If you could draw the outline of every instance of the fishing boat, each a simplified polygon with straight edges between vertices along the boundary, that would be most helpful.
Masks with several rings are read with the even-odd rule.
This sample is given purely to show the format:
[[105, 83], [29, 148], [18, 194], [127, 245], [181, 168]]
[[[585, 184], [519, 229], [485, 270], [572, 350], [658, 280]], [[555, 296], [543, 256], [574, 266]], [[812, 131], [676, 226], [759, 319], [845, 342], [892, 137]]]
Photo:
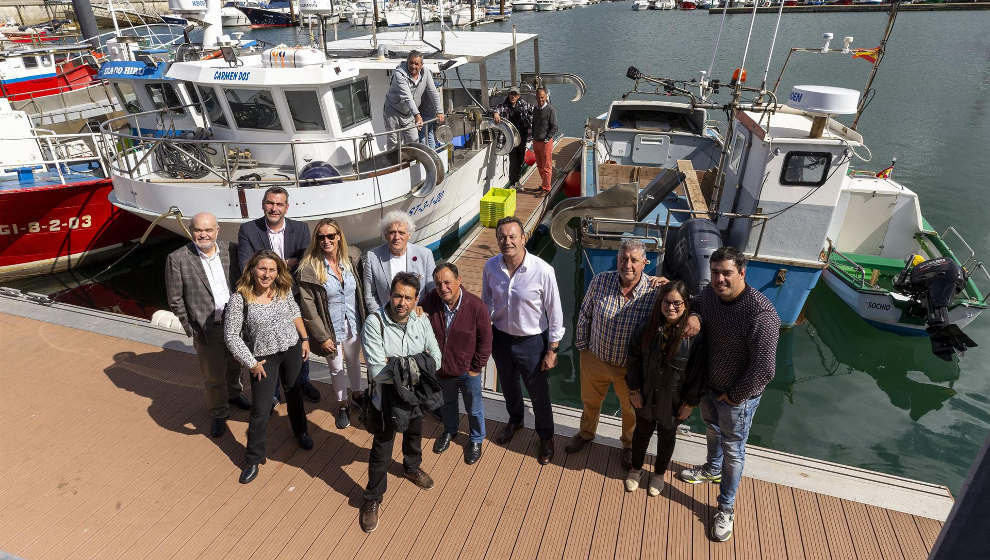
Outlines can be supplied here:
[[254, 6], [249, 5], [237, 6], [237, 9], [241, 11], [249, 20], [251, 28], [291, 27], [299, 25], [299, 18], [296, 16], [289, 0], [271, 0], [271, 1]]
[[257, 2], [249, 2], [242, 0], [224, 3], [221, 9], [221, 23], [224, 28], [235, 27], [249, 27], [252, 23], [245, 13], [238, 9], [238, 6], [248, 6], [257, 5]]
[[537, 8], [537, 4], [536, 0], [517, 0], [511, 3], [513, 11], [519, 12], [528, 11], [535, 11]]
[[688, 11], [697, 9], [697, 4], [692, 0], [680, 0], [677, 4], [677, 9], [684, 10]]
[[502, 15], [507, 16], [511, 16], [513, 7], [511, 2], [500, 0], [501, 1], [489, 2], [485, 7], [485, 16], [498, 16]]
[[631, 9], [634, 11], [643, 11], [651, 9], [650, 7], [654, 0], [635, 0], [632, 2]]
[[45, 22], [30, 26], [20, 25], [14, 21], [7, 21], [0, 25], [0, 41], [15, 43], [31, 43], [33, 44], [58, 41], [65, 38], [65, 35], [59, 33], [61, 28], [71, 21], [63, 19], [53, 19]]
[[[391, 209], [407, 212], [416, 223], [415, 241], [435, 249], [445, 239], [456, 239], [478, 221], [480, 197], [490, 188], [507, 186], [507, 153], [522, 140], [503, 123], [497, 126], [486, 118], [491, 86], [483, 69], [498, 58], [536, 41], [534, 33], [420, 32], [419, 37], [400, 31], [329, 42], [324, 49], [279, 47], [254, 55], [171, 63], [166, 74], [182, 103], [168, 109], [135, 114], [106, 122], [101, 128], [114, 186], [110, 201], [123, 210], [152, 221], [174, 207], [186, 217], [204, 210], [217, 215], [223, 239], [234, 239], [241, 224], [261, 216], [261, 198], [267, 186], [280, 185], [288, 190], [294, 217], [311, 225], [326, 216], [338, 219], [351, 242], [364, 248], [381, 242], [376, 220]], [[434, 149], [418, 142], [389, 145], [382, 110], [391, 72], [414, 49], [424, 53], [424, 65], [436, 74], [441, 85], [447, 122], [436, 130], [444, 145]], [[520, 74], [501, 83], [525, 83], [534, 88], [534, 74]], [[461, 79], [463, 68], [472, 66], [480, 80]], [[164, 226], [178, 232], [178, 225], [168, 221]], [[445, 45], [444, 54], [432, 46]]]
[[554, 11], [558, 10], [557, 0], [537, 0], [537, 11], [543, 12]]
[[89, 44], [76, 44], [78, 45], [52, 46], [11, 50], [0, 53], [0, 95], [12, 101], [54, 95], [63, 92], [83, 88], [91, 84], [99, 66], [100, 53], [91, 54], [92, 48]]

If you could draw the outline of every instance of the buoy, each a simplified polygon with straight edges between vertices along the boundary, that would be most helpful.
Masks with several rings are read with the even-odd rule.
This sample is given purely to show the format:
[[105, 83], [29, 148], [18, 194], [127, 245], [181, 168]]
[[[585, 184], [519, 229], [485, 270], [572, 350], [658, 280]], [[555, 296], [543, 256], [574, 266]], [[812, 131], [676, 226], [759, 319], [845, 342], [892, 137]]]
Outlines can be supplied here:
[[533, 150], [527, 149], [524, 156], [524, 160], [526, 165], [531, 166], [536, 163], [536, 158], [535, 154]]
[[746, 82], [747, 74], [745, 69], [739, 68], [738, 67], [733, 71], [732, 76], [731, 83], [735, 84], [737, 82], [744, 83]]
[[567, 176], [564, 182], [564, 191], [567, 197], [576, 197], [581, 195], [581, 173], [577, 170], [572, 170]]

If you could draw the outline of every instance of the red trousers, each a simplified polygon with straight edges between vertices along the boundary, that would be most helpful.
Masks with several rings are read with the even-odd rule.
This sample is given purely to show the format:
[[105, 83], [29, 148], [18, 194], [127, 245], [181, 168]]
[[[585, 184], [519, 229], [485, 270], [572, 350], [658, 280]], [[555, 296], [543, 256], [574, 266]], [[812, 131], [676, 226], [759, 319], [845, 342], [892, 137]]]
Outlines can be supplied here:
[[536, 162], [542, 181], [542, 189], [548, 192], [551, 188], [552, 170], [553, 163], [552, 159], [553, 149], [553, 139], [546, 142], [538, 141], [534, 140], [533, 147], [536, 158]]

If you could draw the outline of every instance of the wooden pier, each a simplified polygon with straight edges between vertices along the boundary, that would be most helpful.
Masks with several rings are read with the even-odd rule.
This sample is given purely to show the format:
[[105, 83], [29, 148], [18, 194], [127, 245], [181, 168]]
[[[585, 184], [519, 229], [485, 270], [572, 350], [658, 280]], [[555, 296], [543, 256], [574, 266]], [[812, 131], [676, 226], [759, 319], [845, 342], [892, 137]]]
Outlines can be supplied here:
[[[0, 552], [26, 559], [279, 558], [491, 558], [706, 558], [769, 559], [926, 558], [940, 530], [942, 521], [746, 477], [738, 493], [735, 536], [726, 543], [714, 543], [705, 536], [715, 509], [716, 485], [687, 485], [665, 472], [666, 488], [660, 497], [624, 492], [618, 448], [594, 444], [571, 456], [564, 453], [565, 436], [557, 435], [555, 460], [544, 468], [537, 464], [538, 438], [531, 430], [521, 431], [507, 448], [485, 441], [483, 458], [473, 466], [464, 465], [460, 446], [467, 440], [464, 432], [444, 455], [430, 451], [440, 427], [430, 419], [424, 428], [424, 466], [437, 485], [425, 492], [399, 477], [400, 462], [392, 465], [379, 528], [369, 536], [358, 527], [358, 509], [366, 476], [370, 436], [358, 428], [334, 429], [334, 403], [306, 404], [315, 449], [303, 452], [292, 437], [283, 404], [269, 426], [267, 462], [251, 485], [236, 483], [244, 451], [247, 412], [233, 411], [227, 435], [212, 440], [195, 356], [188, 353], [186, 337], [155, 329], [160, 344], [148, 344], [98, 333], [111, 331], [126, 337], [132, 329], [152, 329], [138, 321], [84, 310], [53, 309], [0, 296], [0, 341], [6, 352], [0, 462]], [[71, 320], [87, 327], [81, 330], [54, 323]], [[500, 423], [489, 420], [488, 435], [496, 433]], [[52, 323], [11, 314], [46, 316]]]

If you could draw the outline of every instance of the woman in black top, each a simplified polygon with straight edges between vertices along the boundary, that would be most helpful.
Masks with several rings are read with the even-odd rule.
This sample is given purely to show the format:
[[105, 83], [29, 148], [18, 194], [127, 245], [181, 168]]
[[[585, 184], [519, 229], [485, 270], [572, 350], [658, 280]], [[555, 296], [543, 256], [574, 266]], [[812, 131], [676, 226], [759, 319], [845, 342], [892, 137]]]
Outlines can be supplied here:
[[633, 332], [629, 348], [626, 378], [630, 391], [630, 399], [637, 412], [636, 425], [632, 442], [632, 464], [625, 481], [626, 491], [635, 491], [639, 486], [647, 447], [654, 430], [658, 435], [657, 458], [647, 493], [652, 496], [659, 495], [664, 487], [663, 476], [673, 453], [677, 425], [688, 417], [699, 400], [703, 384], [703, 359], [697, 337], [684, 336], [684, 329], [689, 313], [689, 300], [685, 284], [679, 280], [662, 286], [651, 316]]

